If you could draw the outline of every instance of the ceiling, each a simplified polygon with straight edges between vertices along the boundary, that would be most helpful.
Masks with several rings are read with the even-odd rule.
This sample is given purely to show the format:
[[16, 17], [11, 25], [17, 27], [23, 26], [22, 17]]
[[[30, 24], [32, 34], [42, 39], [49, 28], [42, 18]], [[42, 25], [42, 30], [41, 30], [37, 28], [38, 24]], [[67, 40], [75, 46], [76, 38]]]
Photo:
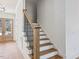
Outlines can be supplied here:
[[1, 4], [5, 7], [6, 11], [11, 12], [13, 12], [15, 10], [18, 0], [0, 0], [0, 4]]

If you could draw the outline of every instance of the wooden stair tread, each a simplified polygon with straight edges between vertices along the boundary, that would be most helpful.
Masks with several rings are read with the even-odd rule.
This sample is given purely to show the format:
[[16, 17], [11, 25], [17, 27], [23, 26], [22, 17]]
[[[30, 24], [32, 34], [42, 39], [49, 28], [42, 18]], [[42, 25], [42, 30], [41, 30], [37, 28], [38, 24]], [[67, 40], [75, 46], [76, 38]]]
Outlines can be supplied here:
[[42, 29], [40, 32], [44, 32]]
[[46, 34], [40, 34], [40, 36], [46, 36]]
[[[33, 34], [28, 34], [28, 38], [29, 37], [31, 36], [32, 38]], [[40, 34], [40, 36], [46, 36], [46, 34]], [[33, 31], [28, 31], [31, 32]]]
[[[40, 39], [41, 41], [44, 40], [50, 40], [47, 38], [44, 38]], [[33, 43], [33, 40], [29, 40], [30, 43], [32, 41]], [[25, 40], [25, 42], [28, 42], [28, 40]]]
[[[53, 48], [43, 51], [40, 52], [40, 56], [51, 53], [52, 52], [57, 51], [57, 49]], [[53, 58], [54, 59], [58, 57], [61, 58], [57, 55], [54, 56], [48, 59], [52, 59]], [[34, 56], [31, 54], [30, 55], [33, 59]]]
[[54, 48], [52, 48], [44, 51], [42, 51], [40, 52], [40, 56], [53, 52], [58, 50]]
[[47, 59], [62, 59], [64, 58], [59, 55], [56, 55]]
[[[40, 44], [40, 47], [49, 46], [50, 45], [54, 45], [51, 43], [43, 43], [45, 44]], [[29, 49], [32, 49], [33, 48], [32, 44], [30, 47], [26, 47]]]
[[41, 38], [43, 39], [39, 39], [42, 40], [49, 40], [49, 38]]
[[47, 43], [43, 44], [40, 44], [40, 47], [51, 45], [54, 45], [51, 43]]

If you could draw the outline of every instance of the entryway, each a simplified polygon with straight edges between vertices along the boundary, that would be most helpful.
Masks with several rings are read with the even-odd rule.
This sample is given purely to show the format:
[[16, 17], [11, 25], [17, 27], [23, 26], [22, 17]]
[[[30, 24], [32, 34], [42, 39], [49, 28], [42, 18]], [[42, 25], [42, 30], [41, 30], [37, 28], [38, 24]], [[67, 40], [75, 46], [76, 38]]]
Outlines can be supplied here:
[[11, 18], [0, 18], [0, 42], [3, 41], [13, 40], [13, 19]]

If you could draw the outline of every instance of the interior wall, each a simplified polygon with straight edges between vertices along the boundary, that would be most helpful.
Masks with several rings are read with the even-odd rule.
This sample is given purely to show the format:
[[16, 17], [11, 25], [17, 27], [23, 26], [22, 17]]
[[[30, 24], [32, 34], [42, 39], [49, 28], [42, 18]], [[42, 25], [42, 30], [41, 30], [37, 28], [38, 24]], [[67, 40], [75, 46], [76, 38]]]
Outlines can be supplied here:
[[65, 38], [65, 0], [39, 0], [38, 7], [37, 11], [38, 9], [38, 18], [37, 16], [39, 24], [41, 25], [43, 29], [47, 34], [49, 38], [50, 38], [52, 43], [54, 43], [55, 47], [59, 50], [60, 56], [61, 54], [64, 58], [65, 59], [66, 55], [66, 47], [65, 43], [66, 45], [65, 41], [66, 43]]
[[14, 33], [17, 44], [21, 50], [22, 48], [22, 41], [21, 43], [22, 39], [23, 26], [23, 19], [24, 21], [23, 16], [23, 1], [21, 0], [19, 0], [17, 5], [16, 8], [16, 14], [14, 22], [14, 27], [15, 25], [14, 30], [15, 28]]
[[67, 54], [66, 52], [67, 59], [77, 59], [75, 58], [79, 56], [79, 0], [66, 0], [66, 48], [67, 52], [66, 50]]
[[37, 21], [37, 0], [25, 0], [25, 7], [27, 10], [27, 14], [31, 17], [32, 17], [33, 22], [35, 22], [36, 19]]
[[[24, 6], [25, 2], [24, 1], [26, 0], [19, 0], [16, 8], [16, 14], [15, 18], [14, 23], [15, 28], [14, 33], [17, 45], [18, 49], [19, 48], [23, 55], [25, 59], [29, 59], [28, 52], [29, 54], [29, 52], [26, 47], [27, 47], [27, 43], [24, 41], [28, 38], [26, 37], [24, 37], [24, 21], [23, 10], [25, 7], [24, 8], [25, 4]], [[28, 14], [29, 16], [33, 16], [33, 14]], [[27, 11], [28, 13], [30, 9], [29, 8], [28, 11]], [[30, 13], [32, 12], [33, 13], [31, 10]], [[31, 6], [28, 7], [30, 8]]]

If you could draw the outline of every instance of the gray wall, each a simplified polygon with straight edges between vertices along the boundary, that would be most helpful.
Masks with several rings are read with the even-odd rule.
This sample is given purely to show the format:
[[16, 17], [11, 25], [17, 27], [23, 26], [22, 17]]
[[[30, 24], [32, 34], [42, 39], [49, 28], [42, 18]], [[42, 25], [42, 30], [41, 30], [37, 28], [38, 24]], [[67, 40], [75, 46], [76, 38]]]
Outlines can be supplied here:
[[77, 59], [75, 58], [79, 57], [79, 0], [66, 0], [66, 40], [67, 44], [66, 47], [66, 51], [67, 53], [66, 52], [67, 58], [68, 59]]
[[25, 3], [25, 7], [27, 10], [27, 14], [32, 17], [33, 23], [35, 19], [36, 21], [37, 17], [37, 0], [25, 0], [26, 4]]
[[65, 38], [65, 0], [39, 0], [38, 7], [38, 21], [44, 30], [47, 34], [49, 38], [50, 38], [52, 43], [54, 43], [55, 47], [59, 50], [60, 55], [63, 55], [64, 57], [64, 59], [65, 59], [66, 53], [66, 49], [65, 45], [66, 47], [65, 43], [66, 45], [65, 41], [66, 43]]

